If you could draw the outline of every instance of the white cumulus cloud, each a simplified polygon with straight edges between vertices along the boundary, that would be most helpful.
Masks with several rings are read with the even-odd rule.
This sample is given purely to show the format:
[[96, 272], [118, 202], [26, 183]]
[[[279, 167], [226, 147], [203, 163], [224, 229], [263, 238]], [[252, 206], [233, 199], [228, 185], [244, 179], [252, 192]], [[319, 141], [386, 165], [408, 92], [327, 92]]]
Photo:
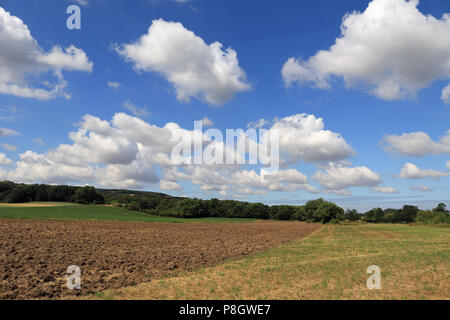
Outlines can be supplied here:
[[328, 50], [320, 50], [313, 56], [306, 60], [289, 58], [283, 67], [282, 72], [283, 79], [287, 85], [295, 83], [302, 85], [309, 84], [322, 89], [330, 89], [333, 77], [342, 78], [347, 87], [360, 87], [372, 94], [382, 99], [389, 100], [414, 97], [417, 91], [427, 86], [435, 80], [450, 78], [450, 14], [445, 14], [440, 18], [421, 13], [418, 9], [419, 0], [372, 0], [364, 12], [353, 12], [345, 15], [341, 25], [341, 35]]
[[185, 28], [181, 23], [168, 22], [161, 19], [154, 20], [147, 33], [134, 43], [116, 46], [116, 51], [127, 60], [134, 64], [134, 69], [139, 72], [158, 72], [174, 86], [179, 101], [188, 101], [194, 97], [205, 101], [213, 105], [222, 105], [232, 98], [236, 93], [248, 90], [252, 87], [247, 83], [245, 73], [239, 66], [236, 51], [230, 48], [223, 50], [221, 43], [215, 42], [209, 45], [191, 31]]
[[[272, 192], [308, 192], [314, 194], [319, 193], [318, 188], [311, 184], [306, 174], [293, 167], [300, 161], [317, 162], [319, 166], [324, 167], [324, 171], [317, 171], [313, 178], [328, 192], [340, 194], [349, 194], [348, 187], [377, 187], [381, 180], [378, 174], [365, 167], [348, 168], [343, 166], [344, 160], [353, 154], [353, 150], [339, 134], [324, 129], [323, 120], [312, 115], [301, 114], [274, 120], [269, 132], [276, 129], [280, 129], [280, 153], [283, 158], [284, 167], [268, 175], [268, 167], [260, 166], [251, 167], [247, 164], [233, 165], [199, 164], [175, 164], [171, 157], [172, 150], [181, 140], [174, 139], [174, 133], [181, 139], [192, 139], [195, 132], [189, 129], [184, 129], [176, 123], [168, 123], [163, 126], [157, 126], [134, 116], [123, 113], [117, 113], [109, 121], [87, 114], [76, 124], [78, 128], [69, 134], [70, 142], [61, 144], [42, 153], [29, 150], [19, 154], [20, 159], [7, 170], [0, 170], [0, 178], [24, 183], [69, 183], [92, 184], [103, 187], [114, 188], [140, 188], [154, 186], [166, 191], [182, 191], [182, 181], [197, 186], [206, 194], [217, 194], [223, 197], [240, 198], [251, 195], [260, 195]], [[213, 142], [205, 131], [202, 136], [204, 153]], [[9, 129], [1, 129], [0, 135], [18, 133]], [[229, 148], [223, 143], [218, 143], [217, 148]], [[245, 154], [236, 157], [248, 155], [248, 148]], [[262, 147], [261, 140], [257, 147]]]
[[444, 136], [437, 141], [433, 141], [429, 136], [429, 135], [423, 132], [417, 132], [407, 133], [400, 135], [385, 135], [382, 142], [382, 146], [384, 150], [390, 153], [395, 153], [407, 156], [423, 157], [430, 154], [437, 155], [450, 153], [450, 130], [448, 130]]
[[270, 130], [278, 130], [280, 139], [280, 154], [287, 163], [295, 163], [301, 160], [308, 162], [324, 162], [344, 160], [355, 154], [354, 151], [340, 134], [324, 129], [325, 126], [322, 118], [318, 118], [313, 115], [303, 114], [297, 114], [295, 115], [275, 120]]
[[[48, 100], [59, 96], [70, 97], [65, 91], [67, 84], [62, 75], [62, 71], [82, 71], [91, 72], [93, 65], [83, 50], [79, 49], [72, 45], [64, 49], [56, 45], [48, 52], [44, 52], [32, 35], [26, 24], [19, 18], [10, 14], [0, 6], [0, 42], [2, 45], [0, 48], [0, 93], [43, 100]], [[47, 81], [41, 81], [41, 86], [32, 88], [29, 84], [29, 78], [33, 77], [34, 83], [37, 76], [51, 71], [55, 76], [56, 83], [51, 83]]]
[[416, 179], [431, 178], [438, 179], [442, 177], [450, 176], [450, 172], [446, 172], [430, 169], [421, 169], [415, 165], [411, 163], [406, 163], [402, 168], [400, 173], [398, 176], [399, 178], [408, 179]]
[[382, 182], [380, 175], [365, 167], [349, 167], [333, 164], [321, 171], [316, 171], [313, 177], [326, 191], [344, 195], [348, 195], [351, 193], [345, 188], [354, 187], [375, 187]]

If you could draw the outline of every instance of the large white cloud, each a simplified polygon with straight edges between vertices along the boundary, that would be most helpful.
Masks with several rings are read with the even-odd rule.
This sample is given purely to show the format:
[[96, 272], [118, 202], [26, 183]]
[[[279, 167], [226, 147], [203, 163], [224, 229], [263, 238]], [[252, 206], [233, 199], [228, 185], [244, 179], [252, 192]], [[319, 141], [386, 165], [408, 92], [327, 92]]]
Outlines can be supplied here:
[[[75, 182], [82, 183], [92, 183], [103, 187], [126, 188], [141, 188], [145, 185], [159, 182], [162, 190], [180, 190], [175, 181], [165, 178], [161, 183], [156, 171], [157, 166], [166, 170], [175, 166], [170, 157], [172, 148], [180, 141], [172, 140], [173, 132], [178, 132], [182, 137], [193, 136], [193, 131], [186, 130], [174, 123], [168, 123], [162, 127], [150, 124], [138, 118], [122, 113], [117, 113], [110, 122], [91, 115], [85, 115], [78, 124], [79, 130], [69, 133], [71, 144], [61, 144], [43, 154], [39, 154], [29, 150], [19, 155], [21, 159], [15, 163], [15, 167], [9, 171], [1, 170], [2, 178], [20, 182], [67, 183]], [[226, 181], [226, 176], [220, 180], [205, 168], [191, 166], [189, 180], [208, 190], [208, 182], [212, 185]], [[1, 129], [0, 135], [17, 134], [9, 129]], [[209, 178], [210, 182], [204, 180], [203, 175]], [[177, 176], [178, 180], [187, 176]]]
[[427, 15], [422, 14], [417, 8], [419, 0], [372, 0], [364, 12], [353, 12], [344, 16], [341, 28], [341, 35], [328, 50], [321, 50], [307, 60], [291, 58], [283, 65], [282, 73], [285, 83], [289, 85], [295, 83], [300, 85], [311, 84], [316, 87], [324, 89], [331, 88], [332, 76], [342, 78], [348, 87], [362, 87], [374, 95], [382, 99], [391, 100], [415, 96], [417, 91], [427, 86], [436, 79], [450, 78], [450, 15], [446, 14], [440, 19]]
[[[64, 49], [59, 46], [55, 46], [48, 52], [44, 52], [32, 35], [26, 24], [19, 18], [12, 15], [0, 6], [0, 43], [2, 44], [0, 48], [0, 93], [13, 95], [28, 98], [34, 98], [44, 100], [52, 99], [59, 95], [69, 98], [69, 95], [64, 91], [67, 84], [64, 80], [62, 74], [62, 70], [73, 71], [92, 71], [93, 63], [88, 58], [84, 51], [72, 45]], [[36, 78], [40, 75], [51, 71], [55, 76], [56, 83], [51, 83], [46, 80], [40, 81], [40, 87], [31, 87], [29, 84], [31, 77], [36, 83]]]
[[[16, 162], [16, 167], [6, 173], [5, 178], [15, 181], [24, 182], [66, 183], [70, 182], [91, 183], [106, 187], [135, 188], [140, 188], [146, 183], [153, 183], [158, 182], [159, 178], [155, 172], [155, 167], [158, 163], [160, 147], [165, 143], [164, 139], [168, 137], [170, 143], [170, 130], [163, 128], [153, 127], [137, 118], [121, 113], [117, 113], [111, 122], [89, 115], [84, 116], [82, 121], [78, 124], [79, 129], [69, 134], [72, 144], [61, 144], [57, 147], [43, 154], [27, 151], [20, 155], [20, 160]], [[155, 130], [130, 132], [129, 127], [130, 123], [146, 125]], [[159, 143], [151, 144], [151, 141], [159, 141]], [[149, 145], [144, 145], [141, 141]]]
[[311, 193], [318, 193], [317, 189], [309, 184], [307, 176], [295, 169], [288, 169], [284, 170], [279, 170], [275, 173], [271, 175], [264, 175], [264, 169], [259, 175], [253, 170], [242, 170], [234, 173], [230, 181], [230, 184], [235, 186], [243, 186], [253, 189], [260, 189], [270, 191], [288, 191], [305, 190]]
[[411, 163], [406, 163], [402, 168], [400, 173], [398, 176], [399, 178], [408, 179], [416, 179], [431, 178], [438, 179], [442, 177], [450, 176], [450, 172], [446, 172], [430, 169], [421, 169], [415, 165]]
[[397, 153], [406, 156], [414, 156], [418, 157], [425, 156], [429, 154], [437, 155], [440, 154], [446, 154], [450, 153], [450, 130], [448, 130], [444, 136], [437, 141], [433, 141], [429, 136], [429, 135], [423, 132], [417, 132], [407, 133], [400, 135], [385, 135], [382, 142], [382, 146], [384, 150], [390, 153]]
[[[353, 152], [351, 148], [340, 135], [323, 129], [323, 120], [312, 115], [301, 114], [274, 120], [273, 125], [268, 131], [280, 129], [280, 155], [285, 158], [281, 170], [275, 171], [265, 166], [251, 166], [247, 164], [233, 165], [175, 163], [171, 158], [172, 150], [180, 141], [173, 138], [175, 134], [181, 139], [191, 138], [199, 132], [182, 128], [177, 123], [168, 123], [163, 126], [157, 126], [136, 117], [123, 113], [116, 113], [110, 121], [86, 114], [77, 125], [79, 129], [69, 133], [70, 143], [64, 143], [41, 154], [29, 150], [19, 155], [21, 159], [7, 170], [0, 170], [1, 178], [18, 182], [37, 183], [65, 183], [94, 184], [101, 187], [118, 188], [139, 188], [159, 185], [160, 190], [173, 191], [182, 191], [182, 181], [199, 187], [205, 193], [238, 198], [275, 192], [293, 192], [304, 191], [314, 194], [320, 191], [311, 184], [307, 176], [292, 166], [296, 166], [300, 160], [305, 161], [316, 162], [326, 170], [316, 172], [314, 179], [328, 192], [348, 194], [347, 187], [376, 187], [381, 181], [379, 175], [364, 167], [349, 168], [341, 166]], [[206, 130], [201, 136], [204, 152], [213, 143]], [[220, 142], [216, 147], [221, 148], [230, 147]], [[12, 165], [6, 157], [2, 163]], [[16, 132], [5, 130], [5, 133], [13, 134]]]
[[280, 139], [280, 154], [285, 162], [289, 164], [295, 163], [301, 160], [308, 162], [324, 162], [344, 160], [355, 154], [354, 151], [340, 134], [328, 130], [324, 130], [325, 125], [322, 118], [318, 118], [313, 115], [303, 114], [297, 114], [295, 115], [275, 120], [270, 130], [278, 130]]
[[332, 164], [321, 171], [316, 171], [312, 178], [317, 181], [326, 191], [343, 195], [349, 195], [350, 193], [346, 188], [353, 187], [375, 187], [382, 182], [380, 175], [365, 167], [349, 167]]
[[160, 19], [154, 20], [147, 33], [134, 43], [126, 44], [116, 47], [116, 51], [127, 60], [133, 63], [135, 71], [157, 72], [164, 76], [174, 86], [178, 100], [188, 101], [193, 97], [204, 100], [213, 105], [221, 105], [231, 99], [236, 93], [248, 90], [252, 87], [246, 82], [246, 75], [239, 65], [236, 51], [230, 48], [222, 50], [222, 43], [216, 42], [209, 45], [191, 31], [186, 29], [181, 23], [169, 22]]
[[176, 168], [171, 168], [165, 171], [164, 180], [173, 182], [186, 180], [198, 185], [203, 191], [210, 192], [215, 191], [223, 194], [241, 197], [249, 195], [265, 194], [271, 191], [280, 192], [290, 192], [303, 190], [312, 193], [318, 193], [317, 189], [309, 184], [307, 176], [295, 169], [280, 170], [271, 175], [265, 175], [263, 170], [260, 174], [253, 170], [242, 170], [238, 167], [216, 166], [196, 166], [190, 165], [183, 168], [183, 172]]
[[79, 166], [69, 165], [53, 160], [46, 155], [38, 154], [31, 151], [27, 151], [20, 155], [20, 161], [16, 162], [14, 170], [6, 172], [3, 178], [17, 182], [30, 183], [34, 183], [38, 182], [45, 183], [55, 183], [62, 184], [72, 182], [87, 183], [91, 183], [95, 181], [95, 169], [89, 166], [80, 164]]

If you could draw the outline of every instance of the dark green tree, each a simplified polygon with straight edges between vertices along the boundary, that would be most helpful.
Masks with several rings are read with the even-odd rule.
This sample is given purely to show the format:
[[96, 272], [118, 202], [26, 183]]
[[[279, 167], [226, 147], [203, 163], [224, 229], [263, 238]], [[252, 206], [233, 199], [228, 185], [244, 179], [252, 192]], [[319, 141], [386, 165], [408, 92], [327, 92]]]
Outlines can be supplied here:
[[104, 196], [97, 192], [95, 188], [90, 186], [84, 186], [86, 187], [79, 188], [76, 190], [72, 198], [72, 201], [77, 203], [84, 204], [101, 204], [105, 203], [105, 201]]
[[437, 207], [434, 209], [432, 210], [435, 210], [433, 211], [446, 213], [450, 212], [446, 209], [446, 204], [444, 203], [439, 203]]
[[383, 209], [379, 208], [375, 208], [371, 210], [370, 210], [364, 214], [364, 220], [367, 222], [375, 223], [379, 223], [383, 222], [384, 217], [384, 213]]
[[344, 210], [340, 207], [335, 204], [330, 202], [325, 201], [321, 203], [317, 209], [313, 214], [314, 220], [316, 222], [327, 223], [331, 221], [332, 219], [336, 219], [339, 216], [343, 216], [344, 214]]

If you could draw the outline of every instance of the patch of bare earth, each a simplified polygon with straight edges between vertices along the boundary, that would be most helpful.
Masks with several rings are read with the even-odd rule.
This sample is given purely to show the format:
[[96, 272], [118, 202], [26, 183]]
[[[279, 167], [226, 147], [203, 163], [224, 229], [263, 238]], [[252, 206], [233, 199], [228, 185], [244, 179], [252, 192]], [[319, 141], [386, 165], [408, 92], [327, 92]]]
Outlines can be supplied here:
[[[302, 238], [319, 229], [320, 225], [297, 222], [271, 222], [219, 224], [199, 223], [180, 224], [158, 223], [87, 221], [54, 221], [12, 220], [0, 220], [0, 299], [43, 299], [69, 297], [76, 295], [83, 295], [100, 291], [134, 285], [171, 272], [191, 270], [220, 263], [229, 258], [237, 258], [265, 250], [275, 246]], [[81, 290], [68, 290], [66, 283], [66, 269], [74, 264], [81, 268]]]

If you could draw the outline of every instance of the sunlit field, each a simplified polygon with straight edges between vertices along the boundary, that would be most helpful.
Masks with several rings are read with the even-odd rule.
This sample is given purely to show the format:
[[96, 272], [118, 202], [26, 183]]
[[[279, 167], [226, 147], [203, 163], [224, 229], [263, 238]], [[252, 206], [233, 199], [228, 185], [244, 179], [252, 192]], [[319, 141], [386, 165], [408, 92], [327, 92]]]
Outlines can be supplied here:
[[[450, 295], [449, 273], [450, 269], [450, 228], [401, 225], [327, 225], [307, 238], [296, 242], [287, 244], [256, 255], [224, 263], [217, 266], [157, 279], [132, 287], [98, 293], [92, 298], [121, 299], [448, 299]], [[381, 267], [382, 290], [369, 290], [366, 285], [367, 277], [366, 270], [371, 264]]]

